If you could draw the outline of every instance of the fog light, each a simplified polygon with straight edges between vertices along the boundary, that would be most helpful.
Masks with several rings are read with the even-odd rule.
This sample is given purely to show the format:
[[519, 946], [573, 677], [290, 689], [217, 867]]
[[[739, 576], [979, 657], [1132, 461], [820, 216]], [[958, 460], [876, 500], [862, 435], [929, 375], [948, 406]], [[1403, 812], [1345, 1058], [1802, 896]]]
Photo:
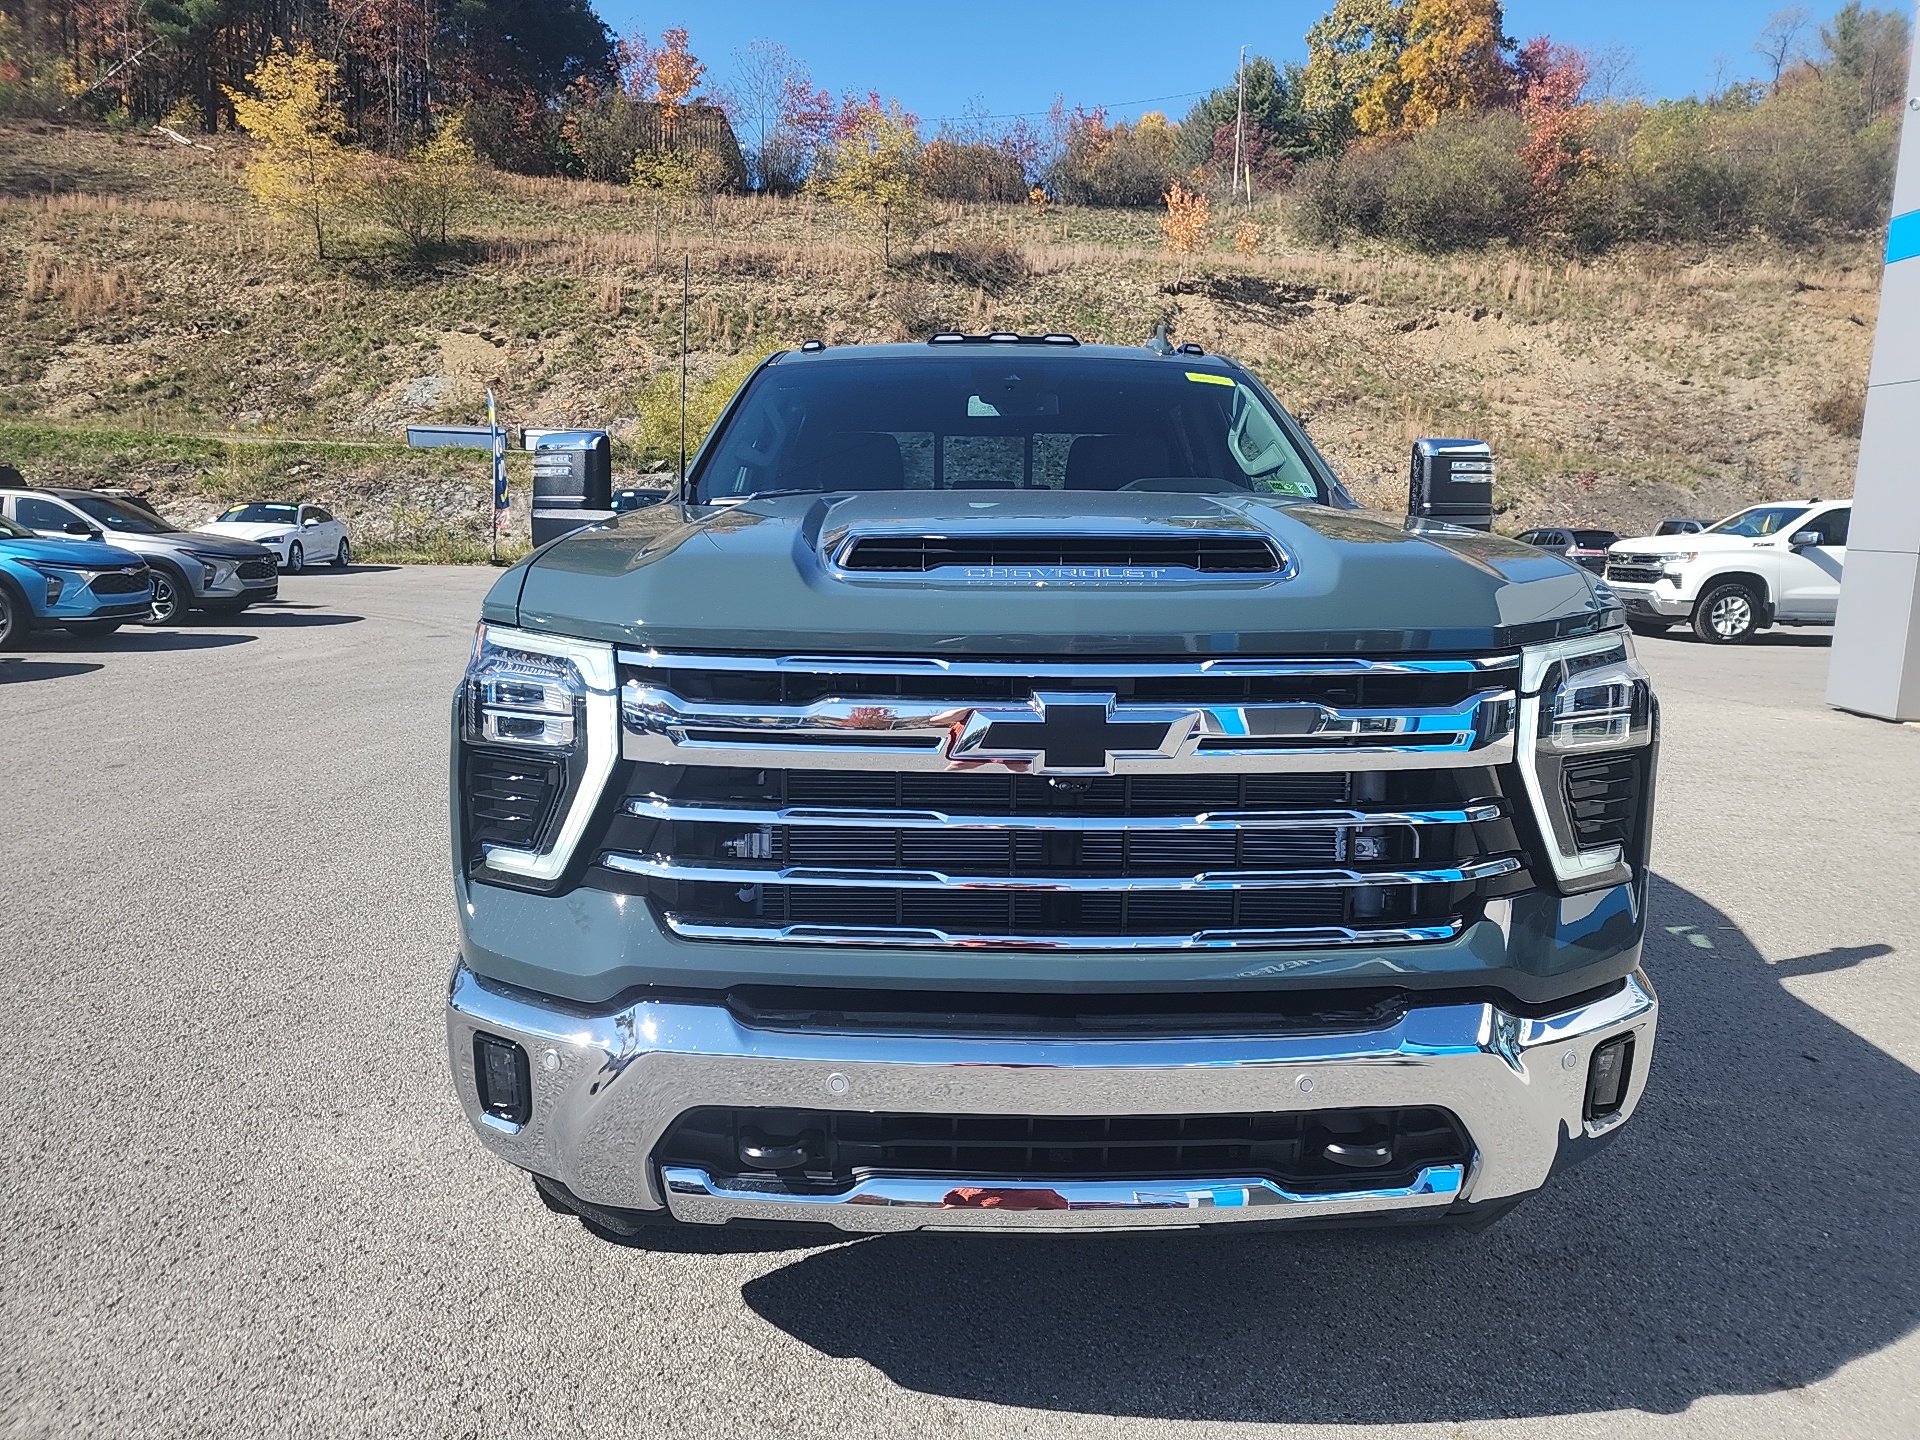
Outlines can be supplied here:
[[475, 1076], [480, 1106], [485, 1113], [517, 1125], [525, 1124], [530, 1118], [532, 1109], [529, 1060], [525, 1050], [515, 1042], [477, 1032], [474, 1037], [474, 1058]]
[[1624, 1102], [1631, 1073], [1633, 1054], [1633, 1036], [1627, 1035], [1607, 1041], [1595, 1049], [1591, 1058], [1584, 1113], [1587, 1120], [1602, 1119], [1619, 1112]]

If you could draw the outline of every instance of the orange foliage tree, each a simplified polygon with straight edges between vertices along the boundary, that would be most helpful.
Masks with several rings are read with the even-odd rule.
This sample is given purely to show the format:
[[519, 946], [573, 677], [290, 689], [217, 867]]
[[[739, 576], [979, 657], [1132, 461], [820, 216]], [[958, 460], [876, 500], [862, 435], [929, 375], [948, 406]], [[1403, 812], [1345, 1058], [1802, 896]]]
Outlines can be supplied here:
[[1206, 242], [1211, 220], [1210, 202], [1205, 194], [1190, 189], [1176, 180], [1165, 194], [1166, 213], [1158, 221], [1167, 249], [1180, 258], [1178, 280], [1183, 280], [1186, 257], [1202, 249]]

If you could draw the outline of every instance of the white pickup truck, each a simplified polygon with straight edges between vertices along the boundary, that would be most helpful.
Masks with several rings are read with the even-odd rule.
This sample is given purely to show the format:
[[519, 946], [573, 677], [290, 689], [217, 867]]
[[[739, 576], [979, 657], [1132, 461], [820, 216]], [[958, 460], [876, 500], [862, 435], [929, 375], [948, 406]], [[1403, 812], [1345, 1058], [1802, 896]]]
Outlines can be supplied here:
[[1851, 500], [1776, 502], [1750, 507], [1695, 534], [1622, 540], [1610, 547], [1605, 575], [1636, 633], [1658, 633], [1684, 620], [1704, 642], [1723, 644], [1741, 643], [1771, 625], [1820, 625], [1834, 622], [1845, 557]]

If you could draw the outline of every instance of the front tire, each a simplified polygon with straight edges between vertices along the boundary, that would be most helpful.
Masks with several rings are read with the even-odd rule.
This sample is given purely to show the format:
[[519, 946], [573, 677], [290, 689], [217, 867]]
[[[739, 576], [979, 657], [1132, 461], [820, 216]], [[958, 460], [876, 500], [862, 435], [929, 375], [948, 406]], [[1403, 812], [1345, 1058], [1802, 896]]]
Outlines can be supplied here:
[[16, 648], [24, 638], [27, 628], [26, 612], [22, 603], [5, 583], [0, 583], [0, 651]]
[[347, 538], [342, 538], [332, 564], [337, 569], [347, 569], [351, 563], [351, 552]]
[[285, 569], [288, 574], [297, 574], [302, 572], [304, 567], [304, 552], [301, 543], [296, 541], [289, 545]]
[[1710, 644], [1739, 644], [1749, 640], [1761, 629], [1763, 602], [1751, 586], [1741, 581], [1727, 581], [1711, 585], [1701, 596], [1696, 606], [1691, 623], [1696, 637]]
[[153, 626], [177, 624], [184, 616], [188, 607], [189, 596], [183, 580], [172, 572], [156, 567], [152, 571], [152, 593], [148, 618], [145, 623]]

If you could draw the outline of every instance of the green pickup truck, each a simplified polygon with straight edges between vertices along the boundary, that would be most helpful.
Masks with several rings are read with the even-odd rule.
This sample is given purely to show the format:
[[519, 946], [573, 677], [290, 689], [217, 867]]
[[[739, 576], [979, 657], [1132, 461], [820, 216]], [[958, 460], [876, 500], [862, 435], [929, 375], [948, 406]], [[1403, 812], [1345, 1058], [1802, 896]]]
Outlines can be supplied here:
[[1470, 529], [1359, 510], [1293, 419], [1248, 368], [1194, 348], [1083, 346], [1067, 336], [940, 336], [924, 345], [804, 348], [768, 359], [733, 398], [672, 500], [558, 540], [505, 574], [489, 595], [452, 719], [452, 847], [461, 944], [446, 1011], [454, 1085], [482, 1143], [531, 1177], [547, 1205], [620, 1237], [657, 1225], [1069, 1230], [1276, 1222], [1489, 1222], [1617, 1133], [1644, 1092], [1658, 1005], [1641, 968], [1659, 713], [1618, 606], [1602, 582], [1559, 556]]

